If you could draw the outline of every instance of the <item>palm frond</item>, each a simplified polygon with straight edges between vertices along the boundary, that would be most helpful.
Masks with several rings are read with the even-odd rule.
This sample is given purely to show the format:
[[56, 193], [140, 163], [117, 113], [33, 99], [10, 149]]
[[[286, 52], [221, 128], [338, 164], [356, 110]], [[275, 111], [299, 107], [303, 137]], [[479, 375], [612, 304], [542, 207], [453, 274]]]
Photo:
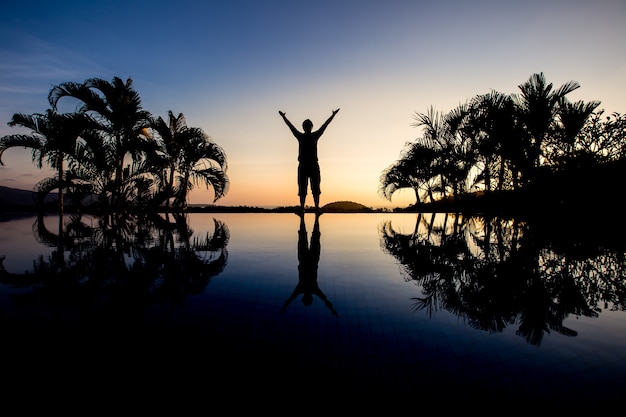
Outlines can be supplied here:
[[10, 148], [19, 147], [32, 150], [32, 159], [38, 168], [42, 168], [42, 162], [43, 158], [42, 151], [44, 146], [41, 137], [37, 135], [15, 134], [13, 135], [8, 135], [0, 138], [0, 165], [4, 165], [2, 158], [5, 151]]

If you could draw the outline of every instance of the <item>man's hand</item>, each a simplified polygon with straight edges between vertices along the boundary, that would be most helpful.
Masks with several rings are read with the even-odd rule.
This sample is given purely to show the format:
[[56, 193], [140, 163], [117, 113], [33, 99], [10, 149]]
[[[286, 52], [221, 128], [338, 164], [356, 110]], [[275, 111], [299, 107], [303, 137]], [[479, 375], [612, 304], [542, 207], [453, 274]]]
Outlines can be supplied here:
[[332, 114], [333, 112], [333, 116], [338, 112], [339, 112], [340, 109], [339, 108], [335, 110], [333, 110]]
[[285, 116], [285, 112], [281, 111], [279, 111], [280, 116], [284, 117]]

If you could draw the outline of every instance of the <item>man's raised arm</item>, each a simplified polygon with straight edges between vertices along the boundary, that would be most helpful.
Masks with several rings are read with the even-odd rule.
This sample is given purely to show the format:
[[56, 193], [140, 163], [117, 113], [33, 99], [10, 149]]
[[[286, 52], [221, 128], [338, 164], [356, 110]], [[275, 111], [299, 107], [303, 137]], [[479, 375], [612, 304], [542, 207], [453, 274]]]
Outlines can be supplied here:
[[285, 112], [281, 111], [279, 111], [280, 116], [281, 116], [292, 132], [293, 134], [297, 136], [299, 133], [299, 131], [293, 125], [286, 117]]
[[332, 121], [336, 114], [340, 109], [339, 108], [337, 109], [332, 111], [332, 115], [328, 118], [320, 128], [318, 131], [321, 133], [323, 133], [331, 121]]

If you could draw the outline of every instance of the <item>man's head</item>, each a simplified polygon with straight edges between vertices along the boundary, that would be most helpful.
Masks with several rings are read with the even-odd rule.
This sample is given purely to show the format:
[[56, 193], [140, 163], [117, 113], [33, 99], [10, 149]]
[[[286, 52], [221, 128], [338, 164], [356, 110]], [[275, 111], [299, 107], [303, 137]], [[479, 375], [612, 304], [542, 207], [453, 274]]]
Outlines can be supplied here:
[[302, 124], [302, 126], [305, 132], [310, 133], [312, 130], [313, 124], [311, 120], [310, 119], [306, 119]]

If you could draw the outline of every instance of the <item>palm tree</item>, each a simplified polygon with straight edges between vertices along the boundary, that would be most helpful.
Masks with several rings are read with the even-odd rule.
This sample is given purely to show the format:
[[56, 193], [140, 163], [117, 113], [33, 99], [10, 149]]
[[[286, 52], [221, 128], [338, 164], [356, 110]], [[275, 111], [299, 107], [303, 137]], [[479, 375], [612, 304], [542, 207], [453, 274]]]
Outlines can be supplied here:
[[555, 146], [562, 148], [563, 157], [570, 161], [574, 156], [576, 149], [576, 139], [591, 115], [600, 104], [599, 100], [586, 103], [581, 100], [574, 103], [570, 102], [566, 98], [562, 98], [559, 103], [559, 119], [561, 123], [561, 135], [557, 136], [558, 141]]
[[416, 198], [416, 204], [421, 203], [420, 192], [420, 186], [419, 181], [416, 177], [415, 167], [403, 160], [400, 160], [385, 169], [380, 176], [379, 191], [379, 195], [389, 201], [391, 201], [394, 194], [399, 190], [409, 188], [413, 190]]
[[428, 197], [431, 202], [434, 201], [434, 192], [437, 185], [437, 163], [439, 156], [436, 150], [423, 144], [419, 140], [414, 142], [407, 142], [401, 154], [400, 159], [383, 171], [380, 177], [379, 191], [379, 195], [391, 201], [393, 194], [400, 189], [411, 188], [415, 194], [417, 205]]
[[474, 184], [470, 175], [476, 164], [476, 153], [475, 144], [472, 137], [468, 136], [463, 128], [466, 124], [470, 113], [467, 105], [461, 104], [451, 111], [444, 115], [444, 121], [448, 131], [449, 141], [449, 161], [445, 166], [445, 172], [452, 186], [453, 195], [455, 198], [473, 188]]
[[227, 174], [227, 159], [224, 150], [199, 128], [188, 127], [184, 133], [187, 140], [183, 142], [177, 168], [178, 174], [175, 187], [175, 196], [173, 206], [183, 209], [186, 205], [188, 192], [201, 182], [208, 188], [213, 188], [214, 196], [213, 203], [226, 195], [229, 188], [229, 180]]
[[161, 116], [150, 124], [152, 128], [158, 135], [160, 145], [155, 155], [151, 156], [154, 166], [154, 170], [156, 177], [161, 181], [160, 192], [164, 197], [155, 196], [155, 203], [160, 204], [165, 199], [166, 207], [170, 207], [170, 200], [174, 193], [174, 182], [177, 169], [177, 163], [181, 157], [182, 147], [182, 143], [189, 139], [184, 135], [187, 127], [184, 115], [181, 113], [176, 117], [171, 110], [168, 113], [168, 123]]
[[65, 114], [57, 114], [54, 110], [48, 109], [45, 114], [35, 114], [29, 115], [18, 113], [14, 114], [8, 126], [20, 126], [30, 130], [31, 134], [18, 134], [8, 135], [0, 138], [0, 165], [4, 165], [2, 161], [2, 155], [8, 149], [14, 147], [31, 148], [33, 161], [38, 168], [42, 168], [44, 160], [53, 168], [57, 170], [57, 179], [45, 179], [37, 185], [39, 199], [42, 203], [46, 195], [53, 189], [58, 189], [59, 199], [59, 209], [62, 213], [64, 205], [63, 189], [69, 184], [64, 177], [64, 162], [67, 157], [74, 154], [77, 141], [84, 130], [89, 126], [90, 122], [84, 115], [75, 113]]
[[479, 95], [472, 99], [469, 106], [469, 116], [463, 129], [473, 138], [477, 156], [485, 163], [481, 176], [485, 179], [485, 190], [491, 190], [493, 180], [497, 190], [516, 188], [518, 181], [528, 163], [528, 143], [518, 121], [514, 102], [510, 96], [496, 91], [487, 94]]
[[187, 194], [198, 182], [202, 182], [208, 187], [212, 187], [214, 191], [214, 202], [224, 196], [228, 190], [229, 181], [226, 173], [227, 169], [226, 155], [223, 149], [217, 145], [200, 129], [187, 126], [184, 114], [180, 113], [176, 117], [170, 109], [167, 122], [161, 117], [153, 121], [151, 125], [156, 137], [159, 146], [155, 153], [148, 156], [153, 163], [153, 172], [161, 184], [160, 191], [155, 197], [155, 204], [161, 204], [164, 200], [169, 208], [170, 198], [174, 198], [172, 205], [176, 208], [183, 208], [187, 205]]
[[559, 108], [559, 104], [566, 95], [580, 87], [579, 83], [572, 81], [567, 82], [554, 91], [552, 83], [547, 83], [543, 73], [535, 73], [525, 82], [517, 87], [521, 90], [521, 94], [513, 94], [512, 97], [518, 108], [518, 116], [528, 132], [530, 136], [531, 144], [531, 158], [534, 164], [534, 168], [538, 168], [542, 163], [544, 141], [555, 132], [557, 119]]
[[414, 190], [417, 204], [427, 198], [432, 202], [435, 198], [435, 193], [440, 192], [444, 198], [447, 192], [447, 188], [451, 188], [453, 196], [458, 196], [463, 190], [474, 160], [472, 147], [461, 128], [467, 115], [465, 106], [459, 106], [448, 114], [441, 115], [431, 107], [426, 114], [417, 113], [415, 127], [424, 127], [424, 135], [418, 138], [413, 142], [407, 142], [401, 154], [401, 158], [382, 172], [379, 185], [379, 195], [391, 201], [393, 193], [400, 189], [409, 188]]
[[430, 164], [430, 171], [433, 175], [433, 179], [437, 179], [437, 186], [442, 198], [446, 197], [448, 188], [451, 187], [453, 195], [458, 188], [461, 166], [457, 164], [460, 148], [458, 147], [460, 136], [457, 136], [452, 124], [458, 121], [464, 112], [463, 107], [461, 106], [457, 109], [458, 115], [451, 112], [448, 114], [441, 114], [430, 107], [427, 113], [416, 113], [414, 126], [423, 128], [424, 135], [417, 140], [424, 146], [436, 152], [438, 158]]
[[114, 172], [113, 177], [106, 180], [113, 183], [108, 186], [112, 195], [113, 204], [122, 204], [123, 189], [136, 178], [130, 175], [131, 164], [127, 165], [127, 156], [133, 163], [132, 168], [136, 168], [148, 149], [154, 145], [141, 133], [149, 126], [150, 118], [150, 113], [142, 109], [140, 97], [134, 89], [130, 78], [125, 81], [116, 76], [111, 82], [98, 78], [90, 78], [83, 83], [67, 82], [56, 86], [49, 92], [48, 99], [52, 107], [56, 109], [59, 100], [64, 97], [71, 97], [81, 101], [78, 112], [89, 114], [98, 124], [96, 130], [100, 131], [100, 137], [106, 144], [105, 148], [113, 165]]

